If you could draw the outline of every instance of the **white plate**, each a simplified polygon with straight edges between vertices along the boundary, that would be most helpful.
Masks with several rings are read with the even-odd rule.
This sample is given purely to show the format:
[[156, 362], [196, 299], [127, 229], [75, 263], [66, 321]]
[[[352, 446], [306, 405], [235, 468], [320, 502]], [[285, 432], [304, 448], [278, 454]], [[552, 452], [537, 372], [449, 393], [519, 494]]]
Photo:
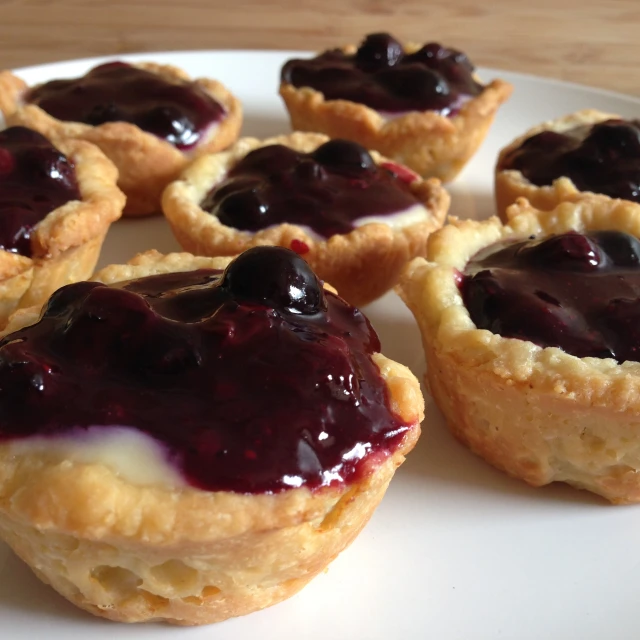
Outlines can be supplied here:
[[[68, 640], [187, 638], [290, 640], [475, 639], [624, 639], [638, 637], [639, 620], [637, 567], [640, 562], [640, 507], [612, 507], [595, 497], [564, 486], [533, 489], [490, 468], [451, 439], [436, 408], [429, 407], [422, 440], [398, 472], [380, 508], [356, 542], [296, 597], [267, 610], [211, 627], [184, 629], [160, 625], [124, 626], [104, 621], [79, 611], [41, 583], [6, 547], [0, 544], [0, 639]], [[529, 76], [499, 72], [515, 86], [514, 96], [502, 110], [484, 145], [453, 187], [453, 214], [464, 217], [484, 217], [492, 213], [492, 171], [498, 149], [531, 125], [581, 108], [592, 107], [630, 117], [639, 117], [640, 100]], [[265, 136], [288, 131], [288, 120], [277, 93], [280, 64], [293, 54], [273, 52], [191, 52], [137, 55], [125, 58], [176, 64], [192, 74], [219, 78], [243, 101], [246, 115], [244, 134]], [[392, 293], [368, 308], [368, 314], [381, 336], [385, 353], [422, 375], [424, 365], [418, 333], [412, 317]], [[162, 218], [119, 222], [109, 234], [100, 264], [125, 261], [137, 251], [150, 248], [168, 251], [178, 248]], [[86, 60], [29, 68], [19, 72], [29, 83], [81, 73], [97, 60]], [[480, 70], [483, 79], [495, 77], [496, 71]]]

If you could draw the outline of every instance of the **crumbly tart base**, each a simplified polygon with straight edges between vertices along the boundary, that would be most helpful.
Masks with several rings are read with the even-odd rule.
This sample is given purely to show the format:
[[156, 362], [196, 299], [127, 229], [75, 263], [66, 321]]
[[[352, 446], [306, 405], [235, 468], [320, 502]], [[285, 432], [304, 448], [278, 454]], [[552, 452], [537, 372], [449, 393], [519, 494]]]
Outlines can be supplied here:
[[552, 210], [562, 202], [570, 202], [592, 193], [579, 191], [572, 180], [566, 177], [560, 177], [548, 186], [538, 186], [532, 183], [518, 170], [500, 170], [503, 159], [514, 150], [518, 148], [529, 138], [545, 131], [552, 131], [561, 133], [580, 126], [591, 125], [613, 118], [619, 118], [620, 116], [591, 109], [585, 109], [538, 125], [529, 130], [500, 151], [496, 165], [494, 187], [497, 211], [503, 221], [507, 220], [506, 214], [508, 207], [516, 202], [520, 198], [526, 198], [535, 208], [545, 211]]
[[[280, 94], [287, 108], [293, 130], [324, 133], [332, 138], [343, 138], [357, 142], [367, 148], [376, 150], [385, 156], [409, 167], [424, 177], [435, 177], [445, 182], [452, 181], [475, 153], [484, 139], [500, 105], [508, 99], [512, 92], [512, 85], [498, 78], [487, 85], [480, 95], [468, 101], [455, 116], [449, 118], [432, 111], [412, 112], [392, 118], [386, 117], [365, 105], [345, 100], [325, 100], [323, 94], [309, 87], [297, 88], [287, 83], [281, 83]], [[358, 47], [351, 45], [343, 48], [347, 54], [354, 54]], [[406, 45], [406, 50], [411, 53], [418, 50], [420, 45]]]
[[[291, 224], [282, 224], [253, 233], [238, 230], [223, 224], [214, 216], [201, 209], [200, 203], [213, 186], [224, 179], [229, 169], [248, 153], [257, 148], [274, 144], [282, 144], [304, 153], [311, 152], [330, 138], [321, 134], [297, 133], [268, 139], [242, 138], [229, 151], [200, 157], [187, 167], [178, 180], [170, 184], [165, 191], [162, 200], [163, 211], [180, 245], [194, 254], [210, 256], [231, 256], [257, 245], [277, 245], [295, 249], [310, 264], [319, 277], [335, 286], [341, 296], [355, 306], [362, 306], [379, 297], [394, 286], [403, 267], [411, 258], [425, 254], [427, 239], [431, 232], [442, 226], [448, 210], [450, 198], [437, 179], [422, 180], [417, 176], [410, 186], [419, 203], [426, 209], [424, 218], [417, 223], [395, 228], [382, 222], [365, 224], [344, 235], [336, 235], [326, 240], [315, 239], [302, 227]], [[389, 160], [372, 151], [373, 159], [380, 165]]]
[[[23, 446], [12, 454], [10, 444], [0, 444], [0, 535], [38, 576], [77, 606], [96, 615], [118, 621], [135, 622], [158, 620], [180, 625], [196, 625], [220, 621], [270, 606], [296, 593], [351, 543], [372, 515], [394, 473], [418, 439], [424, 406], [419, 384], [407, 368], [376, 353], [374, 357], [388, 386], [393, 410], [412, 425], [399, 449], [391, 455], [371, 456], [364, 476], [343, 487], [328, 487], [313, 491], [301, 487], [274, 494], [238, 494], [231, 492], [208, 492], [185, 486], [133, 484], [113, 467], [58, 458], [55, 451], [39, 449], [31, 452]], [[130, 265], [109, 267], [96, 274], [96, 279], [109, 282], [166, 272], [225, 266], [227, 259], [194, 258], [186, 253], [163, 256], [153, 251], [137, 257]], [[16, 313], [10, 326], [11, 331], [38, 319], [37, 308]]]
[[617, 504], [640, 502], [640, 362], [616, 363], [613, 359], [577, 358], [557, 348], [541, 348], [528, 341], [505, 338], [474, 326], [455, 282], [470, 258], [481, 249], [504, 239], [519, 239], [576, 230], [618, 229], [640, 237], [640, 213], [628, 203], [593, 195], [576, 203], [563, 203], [551, 212], [538, 212], [523, 198], [510, 209], [509, 226], [503, 226], [496, 217], [484, 222], [456, 220], [431, 237], [428, 258], [411, 261], [397, 289], [417, 319], [422, 335], [427, 363], [426, 380], [431, 393], [455, 437], [494, 466], [537, 487], [558, 480], [594, 492]]
[[[0, 73], [0, 110], [4, 115], [8, 125], [23, 125], [36, 130], [48, 137], [81, 139], [95, 144], [112, 160], [119, 170], [119, 186], [127, 196], [124, 216], [144, 216], [160, 212], [160, 197], [165, 186], [177, 176], [193, 157], [226, 148], [237, 139], [242, 123], [242, 107], [240, 101], [218, 81], [204, 78], [195, 80], [197, 84], [226, 109], [227, 114], [223, 120], [212, 127], [210, 132], [198, 145], [196, 149], [187, 153], [182, 152], [166, 141], [144, 131], [135, 125], [123, 122], [112, 122], [94, 126], [82, 123], [62, 121], [52, 117], [36, 105], [24, 104], [24, 97], [29, 88], [22, 80], [7, 70]], [[177, 67], [152, 63], [140, 63], [135, 66], [157, 74], [171, 81], [190, 81], [190, 76]]]
[[124, 195], [116, 186], [118, 171], [99, 149], [89, 143], [79, 140], [52, 140], [53, 145], [66, 155], [74, 165], [80, 192], [82, 199], [68, 202], [51, 212], [36, 226], [32, 235], [32, 258], [0, 249], [0, 327], [4, 326], [12, 312], [19, 308], [42, 304], [55, 290], [64, 285], [88, 278], [92, 273], [99, 256], [103, 241], [111, 224], [121, 216], [125, 201]]

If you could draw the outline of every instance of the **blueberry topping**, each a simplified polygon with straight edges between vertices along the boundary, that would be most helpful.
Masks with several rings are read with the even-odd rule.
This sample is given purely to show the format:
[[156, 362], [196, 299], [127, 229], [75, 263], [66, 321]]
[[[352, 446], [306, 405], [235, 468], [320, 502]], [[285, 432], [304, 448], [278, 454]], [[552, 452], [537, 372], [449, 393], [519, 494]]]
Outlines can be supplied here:
[[317, 148], [311, 155], [317, 162], [328, 168], [332, 168], [345, 172], [354, 171], [359, 173], [365, 171], [374, 171], [376, 167], [375, 163], [369, 152], [363, 147], [357, 143], [339, 139], [335, 139], [327, 142]]
[[449, 99], [450, 89], [446, 80], [435, 71], [418, 63], [411, 63], [397, 69], [392, 69], [378, 74], [378, 81], [385, 87], [400, 97], [410, 98], [414, 96], [419, 99], [433, 100], [435, 105], [441, 101], [445, 107]]
[[625, 121], [618, 119], [612, 119], [590, 126], [580, 126], [562, 133], [545, 131], [530, 137], [503, 158], [499, 166], [499, 170], [518, 170], [532, 183], [539, 186], [551, 185], [553, 181], [563, 176], [570, 178], [579, 190], [604, 194], [611, 197], [640, 202], [640, 120]]
[[593, 126], [584, 142], [586, 147], [593, 146], [596, 153], [599, 151], [610, 159], [614, 161], [620, 158], [640, 158], [640, 123], [630, 123], [620, 120], [609, 120]]
[[536, 242], [530, 242], [520, 248], [517, 254], [518, 260], [533, 267], [549, 269], [590, 272], [600, 268], [606, 258], [594, 238], [574, 232], [556, 236]]
[[[301, 158], [293, 170], [296, 178], [303, 182], [321, 182], [326, 179], [327, 179], [328, 175], [323, 166], [312, 157], [308, 157], [306, 158]], [[363, 168], [360, 166], [356, 168]]]
[[133, 123], [142, 129], [163, 139], [181, 150], [187, 150], [195, 146], [210, 127], [224, 118], [225, 109], [194, 82], [170, 82], [160, 75], [120, 62], [112, 62], [96, 67], [80, 78], [50, 81], [32, 89], [27, 97], [27, 101], [38, 106], [57, 119], [96, 125], [117, 121]]
[[297, 254], [291, 250], [279, 247], [264, 246], [250, 249], [234, 260], [225, 271], [221, 286], [227, 289], [233, 297], [240, 301], [265, 305], [277, 310], [303, 314], [313, 314], [327, 308], [322, 286], [308, 264]]
[[81, 435], [84, 430], [116, 427], [138, 429], [163, 444], [168, 462], [176, 466], [190, 485], [207, 490], [264, 493], [304, 486], [311, 489], [358, 480], [371, 468], [363, 462], [371, 455], [384, 457], [397, 448], [412, 425], [402, 422], [390, 410], [387, 388], [370, 355], [380, 349], [378, 338], [365, 317], [335, 294], [325, 293], [305, 262], [291, 251], [262, 246], [236, 257], [224, 273], [209, 269], [151, 276], [110, 286], [86, 282], [69, 285], [54, 293], [38, 323], [6, 336], [0, 343], [0, 441], [34, 436]]
[[0, 249], [30, 257], [32, 253], [31, 246], [31, 236], [33, 229], [47, 214], [71, 200], [77, 200], [81, 198], [76, 178], [74, 165], [42, 135], [25, 127], [12, 127], [0, 132]]
[[590, 235], [600, 248], [616, 266], [633, 268], [640, 264], [640, 242], [636, 237], [611, 230], [605, 230], [601, 231], [593, 232]]
[[[127, 119], [126, 113], [113, 102], [107, 102], [103, 104], [97, 104], [90, 107], [84, 117], [84, 122], [93, 126], [97, 126], [101, 124], [109, 122], [126, 121]], [[46, 99], [42, 101], [46, 104]]]
[[242, 184], [229, 183], [224, 187], [229, 194], [218, 200], [216, 212], [219, 219], [224, 225], [241, 228], [260, 228], [268, 225], [268, 208], [263, 199], [258, 188], [254, 187], [243, 188]]
[[322, 93], [327, 100], [347, 100], [360, 103], [382, 112], [393, 113], [430, 110], [449, 116], [455, 115], [466, 101], [482, 92], [483, 86], [476, 81], [473, 75], [474, 68], [464, 53], [433, 43], [427, 44], [414, 53], [405, 53], [399, 42], [388, 33], [375, 33], [367, 36], [353, 56], [338, 50], [327, 51], [310, 60], [293, 59], [287, 62], [282, 70], [282, 81], [297, 87], [310, 87]]
[[556, 346], [577, 357], [615, 358], [619, 362], [630, 360], [640, 361], [640, 290], [640, 240], [620, 231], [605, 230], [580, 234], [576, 232], [491, 247], [474, 258], [467, 265], [460, 285], [465, 304], [475, 325], [505, 337], [527, 340], [544, 347]]
[[300, 153], [282, 145], [271, 145], [251, 151], [233, 167], [225, 179], [211, 190], [200, 204], [202, 209], [215, 215], [225, 225], [245, 231], [255, 231], [283, 223], [306, 225], [323, 238], [348, 233], [354, 229], [354, 222], [363, 217], [399, 213], [419, 203], [409, 187], [410, 182], [385, 166], [378, 167], [367, 150], [355, 143], [337, 139], [328, 141], [309, 154]]
[[366, 72], [372, 72], [387, 67], [392, 67], [401, 60], [404, 54], [402, 46], [396, 39], [386, 33], [378, 33], [368, 35], [360, 46], [355, 55], [355, 64], [361, 69]]
[[254, 173], [264, 173], [268, 175], [276, 175], [281, 174], [295, 167], [299, 161], [299, 154], [291, 148], [284, 145], [270, 145], [268, 146], [260, 147], [250, 152], [240, 161], [240, 165], [245, 173], [249, 174]]

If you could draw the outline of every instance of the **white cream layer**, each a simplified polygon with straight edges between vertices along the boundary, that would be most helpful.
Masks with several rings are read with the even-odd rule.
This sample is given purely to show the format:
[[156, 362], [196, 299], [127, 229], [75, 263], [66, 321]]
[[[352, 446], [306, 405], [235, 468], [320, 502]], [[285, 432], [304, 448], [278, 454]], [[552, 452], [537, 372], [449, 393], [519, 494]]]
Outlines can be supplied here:
[[354, 227], [360, 227], [366, 224], [373, 223], [383, 223], [394, 229], [398, 229], [405, 228], [424, 221], [429, 217], [429, 211], [421, 204], [417, 203], [402, 211], [390, 214], [366, 216], [353, 221]]
[[51, 464], [58, 464], [68, 461], [80, 464], [93, 464], [106, 466], [123, 479], [133, 484], [173, 487], [185, 486], [187, 483], [177, 468], [169, 462], [167, 448], [152, 437], [134, 428], [115, 426], [98, 426], [85, 429], [75, 429], [71, 432], [58, 434], [51, 436], [35, 436], [11, 441], [7, 444], [10, 455], [35, 455]]
[[[352, 221], [354, 228], [358, 228], [370, 223], [381, 223], [386, 225], [395, 230], [409, 227], [424, 221], [429, 218], [429, 211], [422, 205], [418, 203], [406, 209], [396, 213], [365, 216]], [[317, 242], [325, 241], [329, 239], [319, 234], [309, 227], [305, 225], [295, 223], [291, 223], [303, 229], [307, 235]], [[272, 228], [280, 225], [273, 225]]]

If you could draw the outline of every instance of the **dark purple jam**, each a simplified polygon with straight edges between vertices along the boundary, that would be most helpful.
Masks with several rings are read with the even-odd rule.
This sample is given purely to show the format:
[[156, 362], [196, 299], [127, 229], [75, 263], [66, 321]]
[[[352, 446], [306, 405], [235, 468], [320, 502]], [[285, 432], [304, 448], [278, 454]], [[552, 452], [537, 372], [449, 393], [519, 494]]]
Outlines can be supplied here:
[[640, 361], [640, 241], [631, 235], [616, 231], [595, 231], [584, 235], [574, 232], [549, 237], [543, 240], [532, 240], [491, 247], [477, 255], [467, 264], [460, 285], [465, 304], [475, 325], [507, 338], [527, 340], [543, 347], [558, 347], [577, 357], [615, 358], [619, 363], [629, 360]]
[[311, 59], [294, 59], [287, 62], [282, 69], [281, 81], [296, 87], [310, 87], [322, 93], [327, 100], [341, 99], [359, 103], [381, 112], [394, 113], [429, 110], [436, 111], [445, 116], [455, 115], [466, 101], [482, 92], [483, 86], [476, 81], [473, 75], [474, 68], [464, 53], [433, 43], [427, 44], [413, 54], [405, 53], [401, 44], [386, 32], [368, 35], [355, 54], [347, 54], [339, 49], [329, 50]]
[[579, 190], [604, 194], [611, 197], [640, 202], [640, 120], [627, 121], [619, 119], [611, 119], [591, 126], [580, 126], [562, 133], [544, 131], [525, 140], [522, 145], [504, 157], [498, 168], [502, 170], [518, 170], [532, 183], [539, 186], [551, 185], [553, 181], [563, 176], [570, 178]]
[[366, 149], [355, 143], [341, 140], [331, 140], [310, 153], [301, 153], [282, 145], [272, 145], [253, 150], [231, 169], [226, 179], [214, 187], [200, 204], [201, 208], [216, 216], [225, 225], [246, 231], [255, 231], [283, 223], [305, 225], [324, 238], [337, 234], [348, 233], [354, 229], [354, 221], [364, 217], [399, 213], [419, 203], [411, 191], [407, 179], [393, 171], [393, 165], [378, 166]]
[[86, 123], [94, 126], [109, 122], [129, 122], [165, 140], [181, 150], [187, 150], [195, 147], [210, 126], [220, 121], [225, 116], [225, 109], [194, 82], [170, 82], [159, 75], [122, 62], [112, 62], [96, 67], [80, 78], [65, 80], [54, 80], [35, 87], [27, 96], [27, 101], [38, 106], [52, 116], [60, 120]]
[[42, 135], [28, 128], [17, 126], [0, 131], [0, 249], [31, 257], [31, 234], [35, 226], [49, 213], [69, 201], [80, 199], [74, 165]]
[[380, 349], [379, 339], [363, 314], [323, 288], [302, 258], [285, 248], [261, 247], [244, 252], [224, 271], [204, 270], [147, 277], [111, 286], [88, 282], [67, 285], [53, 294], [39, 323], [6, 336], [0, 343], [0, 439], [46, 436], [94, 426], [124, 426], [138, 429], [166, 445], [169, 457], [191, 485], [205, 489], [256, 493], [278, 491], [294, 486], [318, 487], [352, 481], [366, 471], [365, 459], [395, 450], [410, 427], [390, 412], [387, 389], [370, 355]]

